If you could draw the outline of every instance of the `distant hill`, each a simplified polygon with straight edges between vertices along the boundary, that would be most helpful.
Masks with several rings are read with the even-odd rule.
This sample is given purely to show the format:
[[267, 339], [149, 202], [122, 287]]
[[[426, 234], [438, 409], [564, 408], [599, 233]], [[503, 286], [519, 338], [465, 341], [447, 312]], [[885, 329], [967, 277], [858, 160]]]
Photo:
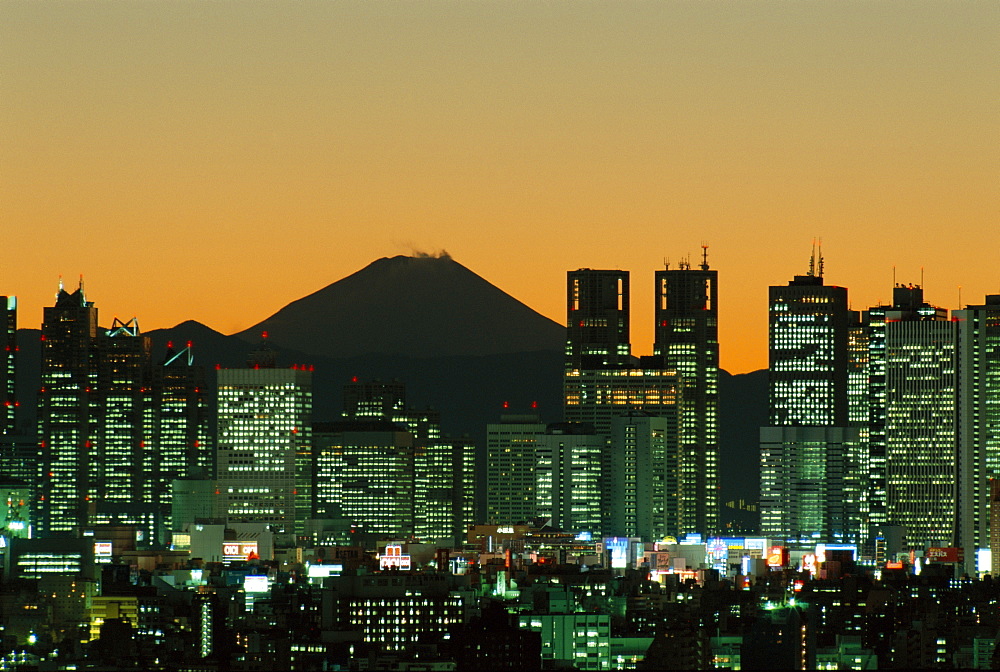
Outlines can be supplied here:
[[544, 351], [563, 351], [566, 329], [522, 303], [447, 256], [396, 257], [377, 260], [357, 272], [288, 305], [260, 323], [234, 335], [254, 343], [265, 330], [274, 344], [290, 349], [323, 356], [343, 358], [369, 354], [403, 355], [409, 357], [475, 356]]

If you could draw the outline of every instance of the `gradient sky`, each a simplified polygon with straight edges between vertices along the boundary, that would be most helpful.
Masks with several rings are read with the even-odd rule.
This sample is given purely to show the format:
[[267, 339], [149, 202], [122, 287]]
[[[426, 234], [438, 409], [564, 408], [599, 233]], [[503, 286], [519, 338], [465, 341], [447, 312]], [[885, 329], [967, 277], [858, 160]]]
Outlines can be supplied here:
[[565, 319], [565, 271], [581, 267], [631, 269], [635, 351], [651, 352], [653, 271], [710, 245], [710, 262], [720, 273], [722, 367], [737, 373], [767, 366], [767, 288], [806, 271], [812, 238], [822, 237], [828, 283], [848, 286], [855, 309], [890, 299], [894, 265], [898, 282], [918, 282], [924, 266], [926, 297], [940, 306], [977, 303], [1000, 288], [1000, 6], [997, 2], [347, 2], [43, 2], [0, 2], [0, 292], [20, 296], [20, 326], [37, 327], [62, 274], [71, 285], [81, 273], [104, 322], [136, 315], [147, 331], [193, 318], [227, 334], [253, 325], [284, 305], [386, 256], [440, 250], [557, 322]]

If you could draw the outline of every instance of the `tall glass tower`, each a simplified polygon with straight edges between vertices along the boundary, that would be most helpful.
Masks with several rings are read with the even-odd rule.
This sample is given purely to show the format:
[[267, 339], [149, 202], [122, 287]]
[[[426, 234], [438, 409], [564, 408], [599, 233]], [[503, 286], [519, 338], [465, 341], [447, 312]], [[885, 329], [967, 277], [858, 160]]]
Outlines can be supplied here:
[[566, 370], [593, 369], [614, 369], [628, 366], [631, 358], [629, 328], [629, 275], [628, 271], [580, 269], [568, 273]]
[[718, 529], [719, 493], [718, 470], [718, 386], [719, 367], [717, 271], [708, 269], [707, 246], [703, 246], [702, 262], [698, 268], [692, 268], [690, 263], [682, 262], [678, 268], [656, 271], [656, 287], [654, 355], [662, 358], [664, 369], [675, 371], [683, 380], [683, 404], [679, 442], [678, 507], [680, 533], [714, 531]]
[[241, 369], [222, 369], [218, 371], [217, 477], [220, 491], [220, 513], [232, 521], [268, 523], [275, 531], [301, 533], [311, 505], [312, 463], [311, 449], [312, 371], [305, 367], [275, 368], [273, 353], [264, 346], [250, 360], [250, 367]]
[[55, 533], [70, 533], [85, 522], [90, 488], [88, 465], [97, 435], [98, 411], [97, 372], [97, 308], [85, 297], [82, 283], [72, 294], [59, 287], [55, 305], [43, 310], [41, 384], [38, 399], [39, 445], [47, 478], [42, 484], [40, 497], [39, 530], [42, 534]]
[[772, 286], [769, 290], [769, 402], [771, 426], [761, 429], [761, 533], [796, 544], [841, 541], [851, 538], [849, 504], [844, 498], [845, 459], [856, 439], [856, 431], [848, 431], [848, 351], [850, 318], [846, 288], [824, 284], [822, 258], [814, 246], [807, 275], [795, 276], [787, 286]]

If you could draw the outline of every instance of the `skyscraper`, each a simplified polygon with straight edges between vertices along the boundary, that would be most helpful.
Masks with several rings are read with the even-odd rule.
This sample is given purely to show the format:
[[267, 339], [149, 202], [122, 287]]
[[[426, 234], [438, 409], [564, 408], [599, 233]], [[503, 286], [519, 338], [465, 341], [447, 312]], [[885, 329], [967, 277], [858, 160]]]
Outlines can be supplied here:
[[654, 355], [662, 357], [664, 370], [674, 371], [682, 377], [684, 389], [679, 443], [678, 510], [680, 531], [706, 531], [718, 529], [718, 384], [719, 368], [717, 271], [708, 269], [707, 246], [703, 246], [702, 264], [694, 270], [688, 262], [682, 262], [678, 268], [656, 271], [655, 337]]
[[[968, 503], [964, 508], [965, 516], [962, 527], [968, 530], [973, 548], [991, 548], [991, 538], [1000, 538], [1000, 528], [991, 533], [991, 519], [989, 503], [994, 497], [990, 485], [1000, 479], [1000, 295], [987, 295], [983, 304], [966, 306], [964, 310], [952, 311], [959, 327], [960, 397], [959, 439], [961, 448], [963, 497]], [[1000, 566], [1000, 551], [994, 558], [995, 566]]]
[[581, 269], [568, 272], [566, 369], [615, 369], [629, 366], [631, 355], [629, 332], [629, 275], [627, 271]]
[[15, 372], [17, 349], [16, 337], [17, 321], [17, 307], [16, 297], [0, 296], [0, 307], [4, 308], [0, 345], [2, 356], [0, 360], [0, 437], [14, 433], [16, 425], [16, 411], [17, 401]]
[[[174, 481], [205, 480], [214, 477], [214, 460], [213, 438], [209, 433], [208, 391], [203, 366], [195, 364], [192, 345], [189, 341], [184, 348], [177, 350], [169, 342], [164, 360], [152, 367], [152, 382], [148, 392], [146, 423], [150, 429], [146, 433], [143, 470], [146, 475], [143, 490], [144, 501], [154, 502], [165, 511], [171, 510]], [[171, 520], [172, 529], [179, 529]]]
[[356, 531], [363, 534], [408, 538], [414, 531], [414, 450], [412, 433], [389, 421], [381, 419], [367, 419], [313, 424], [315, 492], [313, 517], [318, 518], [345, 518]]
[[[896, 284], [893, 289], [892, 304], [873, 306], [863, 313], [863, 322], [868, 349], [867, 432], [863, 436], [867, 461], [868, 488], [867, 499], [867, 535], [870, 540], [885, 526], [906, 527], [907, 542], [912, 546], [955, 542], [957, 533], [959, 479], [957, 434], [958, 374], [957, 328], [948, 319], [947, 310], [926, 304], [921, 286]], [[945, 497], [946, 501], [926, 502], [932, 493]]]
[[883, 453], [885, 462], [885, 514], [888, 524], [904, 526], [910, 547], [951, 546], [958, 543], [963, 532], [959, 528], [960, 478], [958, 448], [958, 369], [957, 324], [949, 320], [947, 310], [931, 306], [923, 301], [922, 288], [914, 286], [894, 288], [894, 304], [884, 315], [884, 407], [874, 416], [884, 423], [884, 443], [876, 445], [872, 434], [871, 453]]
[[[416, 409], [407, 406], [405, 384], [399, 380], [362, 382], [355, 377], [344, 386], [344, 419], [357, 423], [372, 421], [391, 424], [395, 430], [405, 430], [410, 437], [405, 456], [408, 460], [405, 479], [412, 489], [406, 496], [410, 517], [404, 526], [405, 534], [430, 542], [456, 543], [474, 521], [475, 447], [469, 440], [457, 440], [442, 436], [439, 412], [433, 409]], [[356, 448], [344, 445], [344, 459]], [[355, 459], [365, 459], [358, 454]]]
[[537, 437], [537, 460], [535, 465], [537, 514], [552, 521], [553, 526], [567, 531], [599, 533], [602, 528], [601, 493], [601, 461], [606, 441], [589, 425], [573, 423], [555, 423], [547, 426], [544, 434]]
[[614, 448], [607, 469], [606, 481], [613, 495], [608, 502], [608, 519], [605, 535], [614, 530], [614, 535], [632, 537], [637, 536], [650, 540], [660, 540], [667, 536], [677, 536], [680, 532], [678, 525], [679, 456], [676, 449], [677, 444], [671, 438], [667, 419], [639, 411], [632, 411], [614, 418], [612, 425], [612, 444]]
[[764, 535], [804, 544], [853, 538], [848, 522], [856, 517], [849, 512], [854, 503], [844, 501], [844, 473], [850, 470], [846, 460], [858, 438], [856, 430], [848, 430], [848, 342], [850, 319], [846, 288], [824, 285], [823, 260], [814, 246], [807, 275], [795, 276], [787, 286], [772, 286], [769, 290], [769, 391], [770, 427], [761, 428], [761, 531]]
[[544, 434], [546, 426], [536, 414], [503, 414], [499, 422], [487, 424], [487, 522], [504, 525], [529, 521], [539, 515], [536, 493], [539, 436]]
[[39, 441], [47, 478], [42, 487], [39, 528], [42, 533], [68, 533], [85, 522], [90, 488], [88, 466], [97, 432], [97, 308], [85, 298], [82, 281], [77, 290], [70, 294], [60, 286], [54, 306], [45, 308], [42, 329], [42, 351], [41, 386], [38, 397]]
[[284, 369], [274, 368], [274, 353], [265, 344], [250, 359], [248, 368], [218, 370], [217, 476], [220, 492], [220, 513], [235, 522], [261, 522], [270, 524], [279, 532], [301, 532], [311, 501], [312, 463], [311, 446], [312, 372], [304, 367]]
[[[664, 439], [672, 455], [679, 454], [680, 428], [682, 421], [684, 380], [665, 364], [666, 355], [638, 358], [632, 356], [629, 340], [629, 273], [621, 271], [582, 269], [568, 273], [567, 334], [566, 365], [564, 373], [564, 417], [567, 422], [590, 424], [605, 441], [601, 462], [601, 509], [606, 513], [611, 511], [619, 494], [611, 480], [619, 452], [627, 448], [613, 442], [613, 424], [616, 418], [634, 412], [643, 412], [666, 419]], [[672, 534], [683, 532], [708, 533], [708, 529], [695, 529], [698, 506], [692, 502], [688, 508], [683, 508], [680, 487], [664, 492], [672, 501], [658, 503], [676, 517], [668, 526]], [[602, 535], [622, 535], [623, 531], [615, 529], [613, 516], [606, 515], [602, 523]], [[688, 473], [687, 477], [714, 483], [714, 474], [695, 475]], [[685, 492], [697, 492], [698, 483], [685, 482]], [[713, 517], [706, 514], [702, 523], [707, 525]], [[685, 518], [682, 512], [695, 514]], [[662, 347], [669, 349], [665, 339]]]

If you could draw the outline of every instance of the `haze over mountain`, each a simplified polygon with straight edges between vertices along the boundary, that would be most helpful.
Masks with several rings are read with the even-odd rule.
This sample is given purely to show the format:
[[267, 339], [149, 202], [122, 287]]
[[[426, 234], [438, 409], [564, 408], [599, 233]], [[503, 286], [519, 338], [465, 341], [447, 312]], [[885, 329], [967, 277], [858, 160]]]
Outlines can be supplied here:
[[566, 329], [517, 300], [443, 253], [439, 256], [400, 256], [379, 259], [357, 272], [288, 305], [256, 325], [234, 335], [254, 343], [265, 330], [276, 345], [328, 357], [348, 357], [370, 354], [404, 355], [409, 357], [478, 356], [549, 350], [563, 351]]

